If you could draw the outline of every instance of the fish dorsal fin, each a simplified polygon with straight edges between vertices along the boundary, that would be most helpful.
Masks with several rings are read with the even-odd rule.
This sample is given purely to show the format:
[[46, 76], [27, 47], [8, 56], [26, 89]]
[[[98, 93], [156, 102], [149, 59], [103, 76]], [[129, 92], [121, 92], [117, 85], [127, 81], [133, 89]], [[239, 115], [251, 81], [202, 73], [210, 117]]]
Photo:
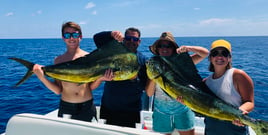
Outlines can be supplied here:
[[95, 55], [95, 53], [99, 51], [103, 51], [110, 50], [106, 52], [107, 53], [102, 55], [111, 55], [125, 53], [132, 53], [132, 52], [128, 50], [129, 49], [125, 47], [122, 42], [118, 42], [117, 40], [110, 40], [112, 41], [108, 42], [100, 47], [96, 49], [89, 54], [87, 55]]
[[196, 87], [196, 89], [200, 90], [207, 93], [208, 94], [215, 96], [215, 95], [206, 85], [203, 81], [202, 77], [198, 74], [198, 71], [189, 54], [186, 52], [187, 53], [176, 54], [169, 57], [162, 57], [162, 58], [170, 67], [177, 75], [177, 76], [184, 84], [192, 87]]
[[188, 53], [183, 53], [179, 54], [176, 54], [169, 57], [163, 57], [163, 59], [170, 67], [175, 73], [183, 75], [185, 79], [190, 80], [190, 82], [202, 82], [202, 78], [201, 77], [198, 73], [198, 71], [196, 67]]

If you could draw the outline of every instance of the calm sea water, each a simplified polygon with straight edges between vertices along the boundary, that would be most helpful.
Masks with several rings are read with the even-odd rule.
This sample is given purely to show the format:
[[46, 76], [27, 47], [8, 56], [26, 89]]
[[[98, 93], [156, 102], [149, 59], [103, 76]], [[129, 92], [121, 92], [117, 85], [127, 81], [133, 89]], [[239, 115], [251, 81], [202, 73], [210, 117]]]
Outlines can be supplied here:
[[[36, 76], [33, 76], [17, 88], [12, 87], [23, 77], [26, 71], [25, 67], [13, 61], [6, 59], [9, 57], [16, 57], [25, 59], [37, 64], [48, 65], [53, 64], [53, 60], [56, 56], [65, 52], [65, 45], [61, 39], [0, 39], [0, 108], [0, 133], [4, 133], [7, 122], [13, 115], [21, 113], [26, 113], [45, 114], [53, 110], [57, 109], [59, 100], [60, 97], [54, 94], [40, 83]], [[268, 121], [268, 57], [267, 53], [268, 51], [268, 37], [179, 37], [175, 40], [181, 45], [198, 45], [209, 48], [211, 41], [221, 38], [229, 40], [233, 46], [233, 66], [244, 70], [252, 77], [255, 87], [255, 109], [250, 115], [255, 118], [263, 119]], [[151, 54], [148, 49], [148, 46], [152, 44], [157, 38], [143, 38], [139, 50], [150, 58]], [[197, 65], [197, 67], [202, 77], [205, 77], [209, 75], [208, 68], [208, 60], [205, 60]], [[83, 39], [81, 43], [81, 48], [90, 52], [96, 48], [92, 39]], [[103, 87], [102, 85], [93, 92], [94, 96], [95, 104], [99, 105]]]

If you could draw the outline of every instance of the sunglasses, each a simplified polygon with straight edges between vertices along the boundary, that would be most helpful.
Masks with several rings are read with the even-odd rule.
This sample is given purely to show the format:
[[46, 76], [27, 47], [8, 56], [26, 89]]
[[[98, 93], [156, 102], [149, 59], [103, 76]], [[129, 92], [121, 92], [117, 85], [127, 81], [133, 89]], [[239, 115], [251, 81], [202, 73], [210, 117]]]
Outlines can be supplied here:
[[230, 55], [228, 51], [226, 50], [222, 50], [224, 51], [215, 51], [211, 52], [210, 56], [211, 55], [213, 57], [219, 56], [228, 57]]
[[79, 33], [64, 33], [63, 36], [65, 39], [70, 39], [72, 37], [75, 39], [81, 37], [81, 34]]
[[124, 38], [126, 41], [130, 41], [133, 40], [135, 42], [139, 41], [141, 39], [136, 37], [131, 36], [127, 36]]
[[161, 44], [156, 47], [158, 48], [172, 48], [173, 46], [169, 44]]

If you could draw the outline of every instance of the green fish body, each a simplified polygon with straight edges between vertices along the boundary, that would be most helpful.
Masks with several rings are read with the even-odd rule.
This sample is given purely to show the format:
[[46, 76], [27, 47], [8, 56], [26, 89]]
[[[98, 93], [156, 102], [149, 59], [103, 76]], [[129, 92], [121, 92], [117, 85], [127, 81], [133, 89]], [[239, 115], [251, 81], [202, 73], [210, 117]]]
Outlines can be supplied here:
[[[114, 81], [118, 81], [131, 79], [136, 77], [139, 69], [139, 66], [136, 54], [131, 52], [125, 47], [120, 43], [114, 40], [99, 48], [95, 50], [89, 54], [74, 60], [58, 64], [46, 66], [43, 67], [44, 74], [50, 77], [58, 80], [76, 83], [85, 83], [92, 82], [104, 75], [105, 71], [108, 69], [112, 69], [114, 73]], [[8, 58], [18, 62], [24, 65], [29, 69], [28, 71], [21, 81], [20, 81], [15, 85], [17, 86], [21, 84], [33, 74], [32, 70], [34, 65], [35, 64], [22, 59], [16, 58]]]
[[179, 96], [183, 97], [184, 104], [194, 111], [203, 115], [214, 118], [222, 120], [231, 121], [238, 119], [244, 123], [244, 124], [249, 126], [255, 131], [257, 135], [268, 135], [268, 122], [251, 118], [247, 115], [243, 115], [241, 111], [237, 108], [225, 102], [214, 95], [205, 84], [199, 74], [188, 53], [183, 53], [181, 54], [177, 54], [170, 57], [166, 57], [156, 56], [152, 57], [146, 64], [148, 77], [155, 82], [169, 95], [175, 99]]

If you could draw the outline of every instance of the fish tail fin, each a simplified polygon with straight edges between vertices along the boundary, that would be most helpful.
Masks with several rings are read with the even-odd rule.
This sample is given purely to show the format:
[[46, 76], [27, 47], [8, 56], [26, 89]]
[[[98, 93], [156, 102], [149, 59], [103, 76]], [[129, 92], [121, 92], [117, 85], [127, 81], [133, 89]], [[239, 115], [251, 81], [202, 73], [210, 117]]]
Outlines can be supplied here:
[[28, 68], [28, 70], [22, 79], [17, 83], [16, 83], [15, 87], [19, 86], [21, 84], [25, 81], [33, 74], [32, 70], [33, 70], [34, 63], [32, 63], [28, 61], [21, 59], [13, 57], [9, 58], [7, 58], [15, 61], [18, 61], [16, 62], [20, 63], [26, 67]]
[[256, 120], [252, 120], [250, 125], [249, 126], [254, 130], [257, 135], [268, 135], [268, 122], [263, 120], [257, 119]]

